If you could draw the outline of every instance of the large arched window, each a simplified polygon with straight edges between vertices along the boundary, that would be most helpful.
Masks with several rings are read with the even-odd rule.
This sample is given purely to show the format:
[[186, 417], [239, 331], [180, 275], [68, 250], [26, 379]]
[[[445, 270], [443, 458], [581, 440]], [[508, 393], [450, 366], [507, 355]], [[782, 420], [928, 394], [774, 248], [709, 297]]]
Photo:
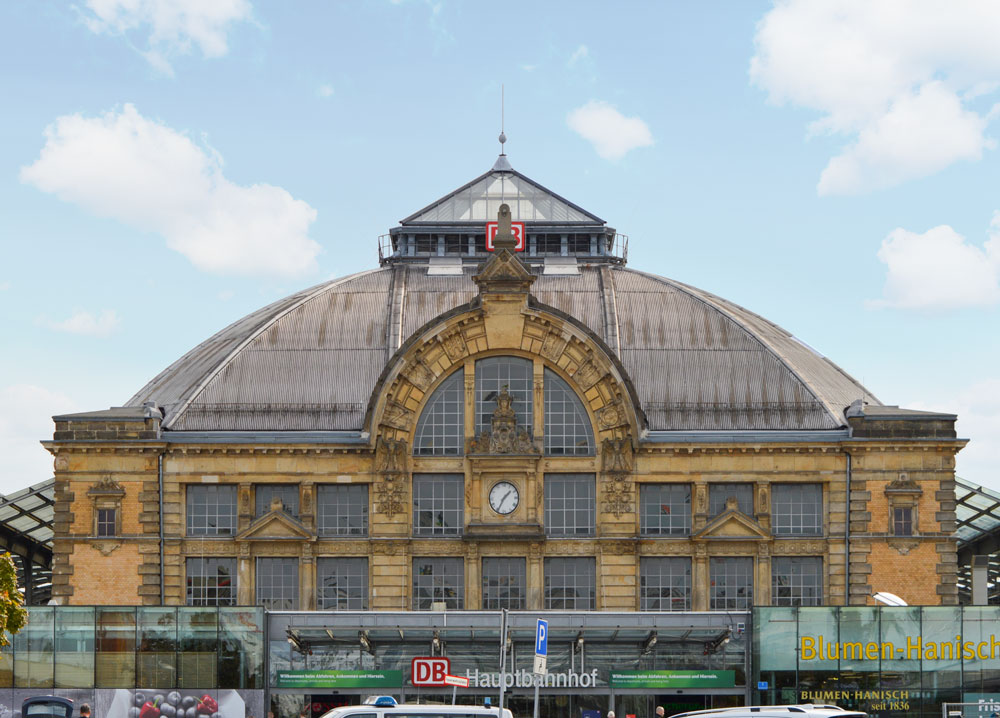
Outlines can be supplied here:
[[459, 369], [441, 383], [431, 396], [425, 407], [417, 425], [414, 442], [414, 454], [428, 456], [454, 456], [463, 454], [464, 435], [464, 369]]
[[579, 398], [567, 383], [553, 371], [545, 368], [544, 377], [544, 412], [545, 420], [544, 443], [545, 453], [549, 455], [590, 455], [594, 453], [594, 439], [590, 420]]
[[495, 399], [505, 386], [514, 401], [512, 407], [516, 414], [517, 427], [525, 429], [530, 435], [532, 429], [533, 403], [532, 389], [533, 383], [533, 365], [531, 360], [508, 356], [484, 358], [476, 361], [475, 368], [476, 373], [475, 382], [476, 434], [491, 429], [493, 412], [497, 407]]

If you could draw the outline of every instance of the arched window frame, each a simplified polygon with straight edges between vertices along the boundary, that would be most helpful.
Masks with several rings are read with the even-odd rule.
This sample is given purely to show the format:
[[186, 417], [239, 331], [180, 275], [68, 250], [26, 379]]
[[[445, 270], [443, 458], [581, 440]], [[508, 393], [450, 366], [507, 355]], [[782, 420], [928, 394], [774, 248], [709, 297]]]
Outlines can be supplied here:
[[[465, 436], [465, 413], [466, 403], [464, 373], [466, 368], [460, 367], [441, 382], [425, 404], [419, 418], [414, 432], [413, 451], [414, 456], [460, 456], [464, 454]], [[427, 451], [421, 446], [430, 431], [431, 446]], [[454, 434], [448, 430], [450, 417], [454, 417], [453, 422], [457, 424]], [[440, 437], [444, 442], [436, 441]]]
[[[543, 373], [544, 439], [544, 451], [545, 455], [572, 457], [593, 456], [596, 452], [596, 444], [593, 425], [584, 403], [571, 384], [552, 369], [546, 366]], [[555, 422], [563, 418], [562, 431], [555, 431], [556, 427]], [[571, 425], [567, 420], [571, 417], [575, 420]], [[581, 446], [580, 441], [586, 441], [585, 445]]]

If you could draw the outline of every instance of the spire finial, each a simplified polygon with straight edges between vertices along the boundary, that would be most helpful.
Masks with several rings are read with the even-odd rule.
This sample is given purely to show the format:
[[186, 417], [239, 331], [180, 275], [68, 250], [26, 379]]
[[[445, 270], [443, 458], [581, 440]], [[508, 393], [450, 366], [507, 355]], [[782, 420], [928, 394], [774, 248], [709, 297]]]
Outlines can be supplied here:
[[504, 145], [507, 139], [504, 130], [504, 86], [502, 83], [501, 88], [501, 132], [498, 139], [501, 145], [500, 155], [504, 155]]

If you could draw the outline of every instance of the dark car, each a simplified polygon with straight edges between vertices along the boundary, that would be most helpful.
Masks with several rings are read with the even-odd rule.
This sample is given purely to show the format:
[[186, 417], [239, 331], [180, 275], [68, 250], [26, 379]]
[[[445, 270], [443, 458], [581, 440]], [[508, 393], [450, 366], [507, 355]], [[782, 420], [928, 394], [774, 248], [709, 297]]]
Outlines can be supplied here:
[[21, 714], [22, 718], [73, 718], [73, 700], [54, 696], [37, 696], [23, 700]]

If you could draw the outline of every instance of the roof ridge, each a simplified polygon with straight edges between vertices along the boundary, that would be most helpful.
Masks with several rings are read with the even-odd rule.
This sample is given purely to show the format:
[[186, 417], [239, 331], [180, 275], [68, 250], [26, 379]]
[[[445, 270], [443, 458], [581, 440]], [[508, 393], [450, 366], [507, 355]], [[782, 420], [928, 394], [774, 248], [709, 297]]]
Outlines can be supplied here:
[[211, 371], [206, 374], [180, 405], [163, 424], [163, 429], [170, 429], [178, 419], [216, 376], [245, 348], [265, 331], [286, 315], [326, 292], [351, 280], [374, 273], [387, 270], [381, 267], [351, 274], [316, 286], [313, 291], [304, 290], [303, 295], [300, 299], [290, 304], [282, 310], [264, 321], [252, 332], [222, 358]]
[[[726, 317], [735, 323], [748, 334], [751, 339], [759, 344], [797, 378], [800, 383], [829, 414], [837, 426], [842, 426], [846, 424], [846, 420], [842, 418], [842, 409], [838, 412], [826, 399], [820, 396], [810, 383], [795, 366], [790, 363], [780, 352], [755, 331], [741, 318], [737, 316], [727, 308], [700, 295], [700, 290], [684, 283], [661, 276], [631, 268], [624, 267], [620, 269], [645, 276], [680, 291]], [[794, 335], [782, 327], [761, 317], [762, 319], [794, 339]], [[710, 296], [724, 301], [712, 294], [705, 292]], [[725, 302], [737, 307], [740, 306], [730, 302]]]

